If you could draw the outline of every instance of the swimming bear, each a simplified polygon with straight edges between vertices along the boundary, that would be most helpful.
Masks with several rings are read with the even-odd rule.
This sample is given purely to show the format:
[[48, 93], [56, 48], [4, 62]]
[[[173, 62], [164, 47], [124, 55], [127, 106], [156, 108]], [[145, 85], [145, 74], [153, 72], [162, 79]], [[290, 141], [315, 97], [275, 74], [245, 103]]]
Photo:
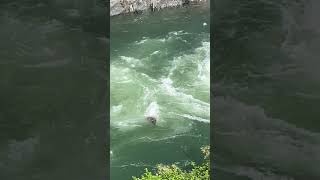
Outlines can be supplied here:
[[145, 115], [144, 115], [146, 120], [147, 120], [153, 124], [153, 125], [157, 125], [156, 124], [159, 119], [159, 107], [157, 103], [155, 102], [151, 102], [153, 103], [150, 103], [146, 110]]
[[157, 119], [155, 117], [149, 116], [145, 118], [152, 123], [154, 125], [156, 125]]

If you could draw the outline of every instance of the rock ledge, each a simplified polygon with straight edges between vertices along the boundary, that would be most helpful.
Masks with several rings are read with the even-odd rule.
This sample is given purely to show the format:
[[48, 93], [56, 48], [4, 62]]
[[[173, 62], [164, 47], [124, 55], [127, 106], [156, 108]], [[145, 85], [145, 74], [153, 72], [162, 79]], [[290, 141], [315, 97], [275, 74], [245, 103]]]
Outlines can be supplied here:
[[126, 13], [135, 12], [139, 12], [150, 9], [149, 10], [153, 11], [169, 7], [176, 7], [189, 4], [192, 3], [196, 3], [207, 2], [207, 0], [110, 0], [110, 16], [113, 16]]

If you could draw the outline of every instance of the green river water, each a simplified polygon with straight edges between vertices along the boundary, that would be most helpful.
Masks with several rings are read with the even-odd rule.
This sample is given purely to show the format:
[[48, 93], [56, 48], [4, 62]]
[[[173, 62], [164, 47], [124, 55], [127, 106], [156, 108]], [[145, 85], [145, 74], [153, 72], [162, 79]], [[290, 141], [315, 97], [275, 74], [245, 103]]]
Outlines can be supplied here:
[[[169, 164], [176, 163], [183, 167], [193, 160], [200, 162], [202, 158], [200, 147], [209, 144], [210, 130], [210, 49], [209, 6], [195, 6], [186, 8], [168, 9], [149, 14], [122, 16], [111, 17], [110, 52], [111, 56], [110, 71], [110, 82], [111, 144], [110, 148], [111, 180], [128, 179], [132, 176], [137, 176], [143, 173], [145, 168], [153, 169], [159, 163]], [[145, 116], [151, 115], [158, 118], [156, 127], [145, 120]]]
[[0, 1], [0, 119], [0, 180], [8, 180], [37, 179], [41, 180], [98, 179], [107, 179], [106, 136], [106, 128], [107, 110], [106, 106], [108, 90], [106, 85], [107, 73], [107, 30], [105, 10], [103, 3], [97, 1], [81, 0], [68, 0], [60, 1], [50, 0], [42, 1], [34, 0], [16, 0], [8, 1]]
[[214, 124], [212, 140], [213, 140], [214, 166], [215, 179], [232, 180], [259, 180], [320, 180], [319, 165], [320, 157], [319, 153], [320, 145], [320, 118], [319, 107], [320, 103], [319, 68], [319, 49], [320, 39], [318, 22], [320, 3], [316, 0], [253, 0], [216, 0], [212, 18], [213, 27], [212, 31], [213, 39], [212, 52], [213, 56], [211, 69], [214, 83], [211, 87], [213, 94], [213, 113]]
[[[32, 0], [8, 1], [0, 2], [0, 179], [20, 180], [29, 179], [68, 180], [107, 179], [108, 163], [106, 146], [108, 110], [106, 104], [109, 90], [106, 84], [110, 72], [110, 140], [110, 168], [112, 180], [126, 180], [143, 173], [144, 168], [153, 169], [157, 163], [169, 164], [175, 163], [184, 168], [191, 160], [201, 162], [200, 146], [209, 145], [210, 133], [209, 126], [213, 124], [211, 137], [214, 157], [211, 161], [214, 179], [233, 180], [320, 180], [320, 130], [319, 115], [320, 95], [319, 62], [320, 26], [318, 21], [320, 5], [319, 0], [214, 0], [215, 6], [209, 19], [209, 8], [200, 6], [175, 9], [166, 9], [159, 12], [116, 16], [111, 18], [110, 41], [106, 29], [108, 24], [103, 1], [69, 0]], [[149, 115], [157, 117], [158, 121], [156, 127], [144, 119]], [[110, 64], [106, 61], [109, 56], [106, 45], [110, 45]], [[209, 103], [209, 89], [214, 100]], [[209, 36], [210, 24], [214, 27]], [[209, 113], [210, 106], [214, 113]], [[210, 53], [214, 56], [209, 60]], [[213, 41], [209, 43], [210, 35]]]

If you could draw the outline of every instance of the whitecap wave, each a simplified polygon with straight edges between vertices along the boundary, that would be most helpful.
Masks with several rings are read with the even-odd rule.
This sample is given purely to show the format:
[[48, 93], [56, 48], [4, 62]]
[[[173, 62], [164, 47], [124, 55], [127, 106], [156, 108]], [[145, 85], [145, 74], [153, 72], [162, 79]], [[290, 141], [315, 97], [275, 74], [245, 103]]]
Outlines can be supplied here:
[[148, 106], [144, 115], [146, 117], [153, 117], [157, 119], [158, 120], [160, 115], [159, 106], [157, 103], [158, 102], [152, 102], [152, 104], [151, 102], [149, 106]]

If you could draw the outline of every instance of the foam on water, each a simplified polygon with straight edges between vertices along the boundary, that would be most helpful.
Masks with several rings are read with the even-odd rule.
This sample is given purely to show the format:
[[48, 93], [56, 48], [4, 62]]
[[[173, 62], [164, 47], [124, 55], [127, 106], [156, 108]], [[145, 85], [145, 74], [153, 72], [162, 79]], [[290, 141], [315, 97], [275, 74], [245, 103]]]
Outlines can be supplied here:
[[194, 120], [201, 122], [210, 123], [210, 120], [208, 119], [204, 119], [200, 117], [194, 116], [187, 114], [183, 114], [178, 116], [184, 117], [189, 119]]
[[[128, 22], [123, 22], [127, 17], [117, 19], [113, 27], [111, 43], [111, 80], [110, 85], [111, 91], [110, 100], [112, 110], [111, 115], [111, 148], [112, 152], [111, 165], [111, 179], [129, 179], [133, 176], [139, 175], [138, 171], [143, 170], [144, 167], [154, 167], [159, 163], [171, 164], [173, 162], [179, 162], [182, 167], [187, 160], [199, 158], [200, 154], [200, 147], [209, 143], [210, 104], [209, 97], [209, 60], [207, 55], [210, 51], [209, 46], [209, 29], [202, 26], [203, 21], [208, 23], [208, 13], [202, 14], [203, 11], [191, 11], [198, 15], [187, 17], [189, 12], [180, 18], [176, 15], [150, 16], [137, 16], [133, 18], [128, 18]], [[155, 125], [146, 120], [146, 116], [155, 116], [159, 119]], [[132, 23], [135, 18], [138, 23]]]
[[[121, 134], [121, 143], [114, 143], [112, 146], [112, 162], [117, 162], [121, 156], [122, 149], [129, 145], [150, 142], [160, 142], [173, 141], [178, 138], [201, 138], [191, 132], [195, 123], [205, 124], [210, 123], [210, 112], [209, 95], [210, 67], [210, 43], [205, 40], [196, 47], [183, 53], [174, 53], [177, 43], [188, 44], [186, 37], [193, 34], [183, 31], [173, 31], [164, 36], [153, 38], [145, 37], [128, 45], [128, 49], [118, 52], [111, 64], [111, 126], [114, 135], [117, 131]], [[145, 118], [150, 116], [157, 118], [157, 126], [152, 126]], [[159, 72], [158, 77], [154, 74]]]
[[120, 59], [124, 61], [126, 63], [131, 67], [135, 67], [140, 65], [140, 66], [142, 65], [139, 59], [134, 58], [132, 57], [120, 56]]
[[147, 108], [144, 116], [147, 117], [153, 117], [157, 119], [158, 120], [159, 118], [159, 114], [160, 116], [159, 111], [159, 107], [157, 103], [156, 102], [152, 102]]
[[[123, 63], [111, 65], [111, 89], [117, 89], [117, 91], [115, 90], [114, 96], [126, 96], [129, 98], [124, 101], [131, 100], [133, 107], [127, 107], [127, 105], [114, 105], [112, 111], [112, 115], [118, 114], [120, 116], [124, 116], [119, 111], [120, 106], [122, 111], [126, 112], [126, 107], [134, 111], [135, 117], [141, 117], [140, 120], [142, 120], [146, 113], [156, 109], [158, 115], [161, 108], [165, 110], [170, 109], [163, 104], [158, 104], [156, 101], [159, 97], [168, 99], [168, 103], [172, 103], [174, 104], [184, 111], [188, 111], [196, 115], [194, 117], [205, 117], [206, 121], [199, 120], [202, 122], [207, 122], [209, 118], [209, 103], [199, 99], [195, 98], [192, 94], [188, 94], [184, 89], [183, 84], [177, 87], [173, 84], [182, 80], [189, 84], [199, 86], [199, 80], [202, 81], [202, 90], [209, 93], [208, 84], [210, 80], [210, 61], [209, 57], [210, 51], [210, 42], [203, 42], [201, 47], [196, 48], [193, 53], [173, 58], [171, 66], [167, 72], [167, 76], [159, 79], [154, 79], [142, 72], [138, 72], [134, 67], [142, 66], [146, 66], [146, 59], [138, 59], [133, 57], [123, 56], [118, 57], [125, 62]], [[127, 127], [136, 123], [125, 121], [121, 123], [117, 123], [118, 126]], [[169, 33], [169, 35], [188, 34], [181, 31]], [[162, 54], [162, 51], [157, 50], [148, 55]], [[185, 69], [190, 67], [194, 67], [191, 74], [187, 71]], [[121, 94], [122, 90], [127, 91], [127, 94]], [[153, 40], [146, 38], [144, 42]], [[128, 87], [132, 87], [133, 89], [129, 91]], [[174, 103], [169, 99], [174, 98]], [[187, 118], [193, 117], [192, 115]]]
[[120, 105], [116, 106], [112, 106], [112, 111], [110, 112], [114, 113], [118, 113], [121, 112], [121, 111], [123, 107], [123, 105]]
[[199, 79], [205, 82], [205, 85], [210, 85], [210, 43], [208, 42], [203, 42], [201, 47], [195, 50], [203, 53], [204, 53], [204, 57], [202, 62], [198, 64], [198, 75]]

